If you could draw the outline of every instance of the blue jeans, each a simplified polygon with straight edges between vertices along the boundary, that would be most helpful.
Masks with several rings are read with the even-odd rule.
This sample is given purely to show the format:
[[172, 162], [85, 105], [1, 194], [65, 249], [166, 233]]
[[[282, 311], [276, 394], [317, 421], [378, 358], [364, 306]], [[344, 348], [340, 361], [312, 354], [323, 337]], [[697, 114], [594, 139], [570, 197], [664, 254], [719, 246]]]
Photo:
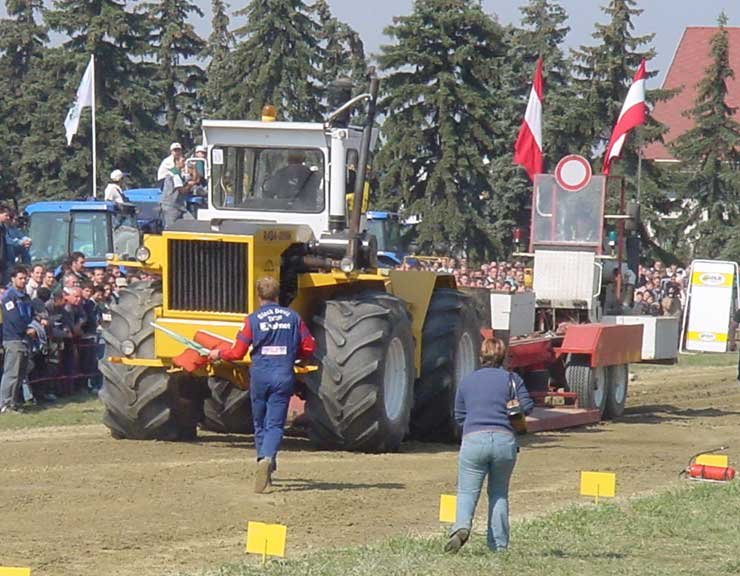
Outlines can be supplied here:
[[517, 454], [517, 443], [514, 435], [507, 432], [494, 432], [476, 432], [465, 435], [460, 449], [456, 517], [453, 533], [460, 529], [471, 529], [474, 514], [484, 480], [488, 475], [488, 496], [489, 500], [487, 542], [489, 548], [495, 551], [508, 548], [509, 539], [508, 498], [509, 481], [515, 465]]
[[257, 459], [270, 458], [275, 462], [276, 456], [283, 437], [285, 423], [290, 399], [293, 393], [294, 379], [291, 366], [291, 374], [263, 374], [253, 370], [250, 379], [250, 394], [254, 427], [254, 434]]

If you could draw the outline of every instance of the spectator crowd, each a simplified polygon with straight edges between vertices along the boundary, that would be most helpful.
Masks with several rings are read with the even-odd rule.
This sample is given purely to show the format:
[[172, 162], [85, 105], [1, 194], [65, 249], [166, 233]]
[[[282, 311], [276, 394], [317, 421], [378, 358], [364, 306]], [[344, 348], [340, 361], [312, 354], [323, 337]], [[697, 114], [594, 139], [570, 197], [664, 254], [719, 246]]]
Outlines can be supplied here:
[[660, 261], [655, 261], [652, 266], [644, 266], [640, 265], [635, 285], [633, 303], [630, 312], [635, 315], [668, 316], [680, 316], [686, 303], [686, 294], [689, 280], [688, 273], [682, 268], [674, 264], [666, 266]]
[[3, 372], [0, 387], [0, 409], [1, 413], [22, 411], [24, 404], [52, 403], [61, 397], [85, 392], [96, 393], [102, 383], [98, 368], [98, 361], [103, 355], [103, 345], [100, 337], [101, 325], [111, 319], [110, 306], [118, 300], [120, 289], [131, 282], [149, 278], [143, 274], [130, 272], [125, 278], [118, 267], [85, 269], [85, 255], [76, 251], [56, 271], [37, 264], [28, 267], [16, 263], [5, 273], [9, 283], [0, 289], [0, 302], [2, 313]]
[[455, 278], [458, 286], [463, 287], [485, 288], [497, 292], [519, 292], [532, 291], [532, 271], [530, 267], [526, 267], [523, 262], [494, 261], [477, 266], [469, 265], [467, 258], [443, 257], [409, 257], [403, 263], [400, 269], [409, 270], [426, 270], [435, 272], [452, 274]]
[[[628, 304], [622, 310], [623, 314], [660, 316], [676, 316], [681, 315], [685, 302], [689, 278], [686, 271], [675, 264], [667, 266], [660, 261], [654, 261], [652, 265], [640, 265], [637, 276], [631, 271], [625, 274], [623, 284], [632, 294]], [[497, 292], [519, 293], [532, 291], [532, 269], [521, 261], [492, 261], [479, 266], [469, 265], [466, 258], [442, 257], [407, 257], [399, 268], [406, 270], [424, 270], [452, 274], [455, 278], [458, 286], [465, 288], [482, 288]]]

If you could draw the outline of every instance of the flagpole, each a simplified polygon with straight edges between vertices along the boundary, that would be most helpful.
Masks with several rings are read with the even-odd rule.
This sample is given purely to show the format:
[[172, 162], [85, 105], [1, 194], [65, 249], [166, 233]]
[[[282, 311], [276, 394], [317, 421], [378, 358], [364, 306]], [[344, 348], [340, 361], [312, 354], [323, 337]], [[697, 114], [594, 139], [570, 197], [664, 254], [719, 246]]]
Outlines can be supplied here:
[[640, 146], [638, 149], [638, 159], [637, 176], [636, 199], [639, 204], [641, 195], [641, 183], [642, 161], [643, 156], [642, 151], [642, 142], [640, 137]]
[[96, 112], [95, 89], [95, 70], [94, 55], [91, 53], [92, 87], [91, 109], [92, 131], [92, 197], [96, 199], [96, 184], [97, 180], [96, 175]]

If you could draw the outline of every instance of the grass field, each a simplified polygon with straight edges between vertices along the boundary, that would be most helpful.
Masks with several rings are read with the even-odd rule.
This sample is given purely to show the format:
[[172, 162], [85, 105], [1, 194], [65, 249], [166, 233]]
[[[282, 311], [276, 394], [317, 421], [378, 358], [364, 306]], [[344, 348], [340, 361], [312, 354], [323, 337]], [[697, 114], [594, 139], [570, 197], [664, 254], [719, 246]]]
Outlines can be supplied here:
[[540, 518], [515, 523], [512, 528], [512, 546], [508, 552], [493, 554], [485, 547], [485, 535], [477, 531], [459, 554], [454, 557], [443, 553], [444, 535], [428, 538], [408, 536], [389, 540], [380, 545], [351, 548], [339, 549], [301, 556], [301, 550], [289, 550], [288, 555], [300, 557], [293, 560], [272, 560], [263, 568], [256, 559], [246, 560], [243, 564], [226, 566], [204, 573], [211, 576], [281, 575], [336, 576], [379, 574], [386, 576], [436, 576], [443, 574], [535, 576], [608, 575], [631, 576], [718, 574], [740, 574], [738, 547], [740, 528], [740, 515], [729, 512], [740, 510], [740, 486], [737, 482], [730, 485], [692, 484], [670, 492], [618, 504], [592, 505], [586, 504]]
[[57, 403], [40, 406], [27, 407], [25, 413], [19, 414], [3, 414], [0, 418], [0, 430], [8, 430], [57, 426], [65, 426], [100, 423], [102, 415], [102, 406], [97, 397], [89, 394], [83, 394], [59, 400]]
[[[702, 353], [680, 354], [679, 357], [678, 366], [693, 367], [719, 367], [737, 365], [738, 361], [738, 352], [729, 352], [727, 353]], [[639, 371], [644, 370], [668, 370], [675, 367], [670, 365], [650, 364], [631, 365], [631, 367]]]

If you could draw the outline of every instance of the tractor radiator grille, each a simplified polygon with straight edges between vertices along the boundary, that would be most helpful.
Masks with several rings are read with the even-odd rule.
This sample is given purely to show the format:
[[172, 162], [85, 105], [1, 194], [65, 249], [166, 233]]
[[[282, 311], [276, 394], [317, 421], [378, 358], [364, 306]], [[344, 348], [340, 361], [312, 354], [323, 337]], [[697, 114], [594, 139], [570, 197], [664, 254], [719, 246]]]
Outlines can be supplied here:
[[168, 261], [168, 309], [176, 310], [243, 313], [247, 311], [248, 280], [247, 273], [247, 244], [228, 242], [193, 240], [177, 240], [171, 239], [168, 243], [169, 256]]

